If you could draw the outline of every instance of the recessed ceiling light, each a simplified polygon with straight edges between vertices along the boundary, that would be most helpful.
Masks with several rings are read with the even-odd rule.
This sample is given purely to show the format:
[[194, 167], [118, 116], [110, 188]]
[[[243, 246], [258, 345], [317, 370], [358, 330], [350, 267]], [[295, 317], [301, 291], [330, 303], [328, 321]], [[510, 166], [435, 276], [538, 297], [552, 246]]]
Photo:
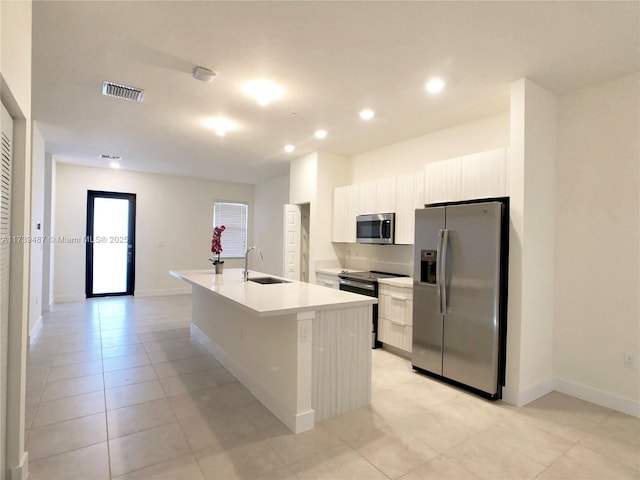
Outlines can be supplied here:
[[316, 138], [320, 139], [324, 139], [327, 135], [327, 131], [323, 129], [317, 129], [314, 134]]
[[218, 136], [223, 136], [229, 131], [237, 128], [237, 124], [231, 120], [224, 117], [212, 117], [204, 121], [205, 126], [214, 130]]
[[445, 83], [443, 79], [437, 78], [431, 78], [426, 84], [426, 89], [429, 93], [436, 94], [440, 92], [441, 92], [444, 87]]
[[271, 101], [281, 98], [284, 94], [284, 89], [274, 82], [266, 79], [259, 79], [248, 82], [244, 84], [244, 90], [246, 94], [257, 100], [260, 105], [264, 106], [268, 105]]
[[120, 168], [120, 164], [116, 161], [112, 161], [110, 164], [110, 167], [114, 169], [118, 169]]
[[288, 144], [284, 146], [284, 151], [288, 153], [292, 153], [295, 149], [295, 146], [290, 144]]
[[364, 120], [369, 120], [373, 118], [375, 114], [375, 113], [373, 110], [369, 109], [364, 109], [359, 112], [359, 116]]

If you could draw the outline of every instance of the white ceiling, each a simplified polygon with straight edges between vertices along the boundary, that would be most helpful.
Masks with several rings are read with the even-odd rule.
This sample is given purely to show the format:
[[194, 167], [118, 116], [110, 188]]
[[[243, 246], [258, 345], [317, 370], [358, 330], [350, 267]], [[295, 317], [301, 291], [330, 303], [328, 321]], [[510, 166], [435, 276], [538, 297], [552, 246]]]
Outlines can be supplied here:
[[[218, 2], [80, 2], [37, 1], [33, 3], [33, 117], [39, 124], [48, 148], [60, 161], [106, 167], [99, 154], [122, 155], [122, 168], [252, 183], [288, 174], [288, 160], [317, 149], [348, 156], [507, 109], [510, 83], [524, 76], [558, 94], [640, 70], [640, 2], [376, 2], [248, 2], [240, 1]], [[242, 83], [260, 77], [270, 78], [285, 87], [285, 97], [263, 108], [243, 93]], [[105, 80], [145, 89], [142, 104], [102, 96], [101, 89]], [[222, 114], [239, 123], [239, 129], [221, 138], [201, 124], [206, 118]], [[424, 83], [432, 75], [442, 76], [448, 84], [440, 96], [431, 96], [425, 92]], [[212, 84], [192, 79], [194, 66], [204, 66], [218, 73]], [[357, 113], [366, 106], [377, 111], [372, 121], [363, 123]], [[323, 141], [312, 137], [316, 128], [325, 128], [329, 134]], [[282, 151], [287, 142], [297, 146], [293, 155]]]

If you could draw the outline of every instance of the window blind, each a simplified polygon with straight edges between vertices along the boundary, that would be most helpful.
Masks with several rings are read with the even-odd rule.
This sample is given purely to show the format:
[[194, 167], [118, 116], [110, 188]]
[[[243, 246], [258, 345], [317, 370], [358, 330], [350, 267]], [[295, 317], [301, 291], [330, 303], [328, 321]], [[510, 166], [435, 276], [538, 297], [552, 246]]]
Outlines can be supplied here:
[[247, 246], [248, 205], [243, 203], [215, 202], [214, 206], [213, 227], [225, 225], [225, 231], [222, 233], [221, 240], [222, 249], [221, 258], [231, 258], [244, 257]]

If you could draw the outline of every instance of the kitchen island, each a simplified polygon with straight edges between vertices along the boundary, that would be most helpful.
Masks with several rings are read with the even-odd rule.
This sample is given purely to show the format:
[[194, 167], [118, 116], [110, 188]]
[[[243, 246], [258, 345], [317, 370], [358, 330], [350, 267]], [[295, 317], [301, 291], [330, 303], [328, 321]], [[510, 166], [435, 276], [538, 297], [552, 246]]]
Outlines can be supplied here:
[[[243, 280], [242, 269], [228, 269], [222, 274], [214, 274], [212, 270], [170, 271], [171, 275], [192, 285], [192, 332], [225, 367], [289, 428], [296, 433], [313, 428], [315, 424], [333, 416], [371, 404], [371, 328], [372, 306], [378, 299], [288, 279], [285, 283], [263, 284]], [[250, 271], [249, 278], [269, 277], [268, 275]]]

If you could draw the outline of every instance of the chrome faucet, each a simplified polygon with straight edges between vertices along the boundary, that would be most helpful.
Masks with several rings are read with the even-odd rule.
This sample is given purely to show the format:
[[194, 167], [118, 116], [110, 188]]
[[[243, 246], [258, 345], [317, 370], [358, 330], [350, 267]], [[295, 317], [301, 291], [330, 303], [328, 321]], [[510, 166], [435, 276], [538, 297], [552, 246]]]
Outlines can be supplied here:
[[248, 257], [251, 250], [257, 249], [260, 255], [262, 261], [263, 260], [264, 260], [263, 256], [262, 251], [255, 246], [254, 246], [247, 248], [245, 255], [245, 261], [243, 274], [243, 278], [245, 282], [248, 281]]

